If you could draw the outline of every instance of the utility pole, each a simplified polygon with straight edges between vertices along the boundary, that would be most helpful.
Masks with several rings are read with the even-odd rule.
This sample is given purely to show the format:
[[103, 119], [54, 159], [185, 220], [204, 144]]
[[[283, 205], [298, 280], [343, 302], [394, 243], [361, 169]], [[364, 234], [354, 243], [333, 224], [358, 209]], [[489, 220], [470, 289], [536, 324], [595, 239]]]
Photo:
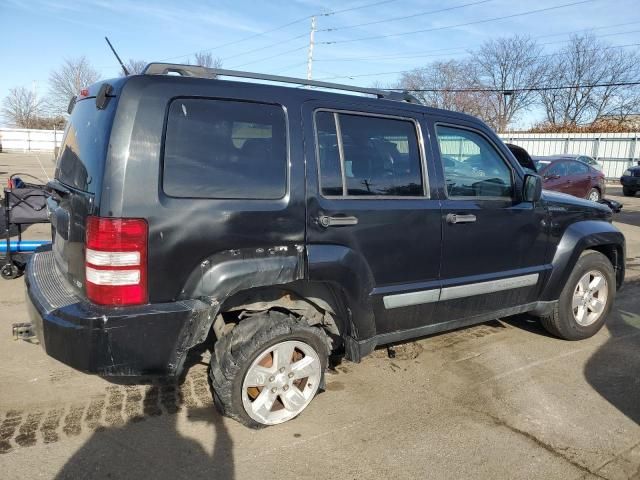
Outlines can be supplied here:
[[311, 27], [308, 54], [307, 75], [307, 79], [310, 80], [312, 79], [312, 68], [313, 60], [314, 40], [316, 28], [316, 17], [312, 15], [311, 20]]

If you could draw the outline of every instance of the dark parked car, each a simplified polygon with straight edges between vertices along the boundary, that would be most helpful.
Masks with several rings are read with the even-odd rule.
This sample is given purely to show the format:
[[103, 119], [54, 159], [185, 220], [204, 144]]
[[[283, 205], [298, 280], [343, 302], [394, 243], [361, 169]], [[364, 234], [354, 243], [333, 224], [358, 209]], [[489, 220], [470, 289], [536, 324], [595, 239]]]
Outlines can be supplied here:
[[626, 196], [634, 196], [636, 192], [640, 191], [640, 161], [639, 164], [630, 168], [625, 171], [620, 179], [620, 182], [623, 188], [623, 194]]
[[[611, 222], [611, 209], [596, 203], [543, 190], [540, 176], [526, 173], [493, 131], [478, 119], [463, 114], [424, 107], [403, 94], [287, 78], [178, 65], [150, 64], [144, 74], [104, 81], [90, 87], [73, 108], [49, 199], [54, 245], [33, 255], [26, 274], [27, 299], [35, 329], [47, 354], [78, 369], [105, 375], [180, 374], [189, 349], [213, 337], [210, 374], [216, 406], [224, 413], [251, 427], [279, 424], [300, 414], [322, 387], [330, 353], [358, 362], [376, 347], [523, 312], [539, 316], [546, 330], [567, 341], [589, 338], [603, 327], [624, 277], [625, 240]], [[220, 76], [248, 76], [272, 82], [359, 91], [360, 96], [286, 86], [220, 80]]]
[[551, 161], [546, 159], [548, 157], [534, 157], [534, 161], [538, 172], [545, 180], [542, 188], [569, 194], [577, 197], [586, 198], [592, 201], [598, 201], [604, 197], [606, 190], [605, 175], [600, 171], [596, 170], [585, 163], [574, 160], [569, 160], [559, 159]]

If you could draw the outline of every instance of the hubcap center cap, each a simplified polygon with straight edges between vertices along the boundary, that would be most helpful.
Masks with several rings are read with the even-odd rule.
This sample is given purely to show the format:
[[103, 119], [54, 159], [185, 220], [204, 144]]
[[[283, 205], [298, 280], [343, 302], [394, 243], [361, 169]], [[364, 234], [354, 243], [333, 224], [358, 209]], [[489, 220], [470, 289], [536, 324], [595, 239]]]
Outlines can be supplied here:
[[278, 388], [282, 388], [284, 386], [288, 384], [288, 378], [286, 374], [284, 373], [280, 373], [275, 376], [275, 379], [273, 383], [273, 385]]

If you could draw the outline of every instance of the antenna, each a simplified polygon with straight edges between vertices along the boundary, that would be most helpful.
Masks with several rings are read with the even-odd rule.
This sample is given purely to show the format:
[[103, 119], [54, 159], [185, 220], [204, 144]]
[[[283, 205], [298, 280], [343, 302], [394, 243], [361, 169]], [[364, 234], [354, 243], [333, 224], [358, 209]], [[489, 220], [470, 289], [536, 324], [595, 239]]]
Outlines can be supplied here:
[[122, 61], [112, 45], [108, 38], [105, 35], [105, 39], [109, 46], [111, 50], [117, 59], [120, 64], [125, 75], [125, 76], [129, 76], [129, 72]]

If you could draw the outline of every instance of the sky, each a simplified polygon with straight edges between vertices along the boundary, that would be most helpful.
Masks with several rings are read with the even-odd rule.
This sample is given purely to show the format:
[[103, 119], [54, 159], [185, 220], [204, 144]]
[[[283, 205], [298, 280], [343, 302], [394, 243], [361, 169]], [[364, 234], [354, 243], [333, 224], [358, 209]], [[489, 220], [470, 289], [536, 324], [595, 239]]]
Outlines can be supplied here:
[[[543, 44], [545, 53], [552, 53], [562, 47], [573, 32], [588, 30], [611, 45], [637, 50], [640, 43], [640, 11], [637, 0], [539, 0], [535, 2], [520, 0], [454, 0], [447, 2], [427, 0], [274, 0], [267, 2], [240, 0], [199, 1], [139, 0], [0, 0], [0, 99], [4, 98], [11, 87], [26, 86], [46, 97], [49, 73], [67, 59], [85, 55], [105, 79], [117, 76], [120, 68], [103, 38], [107, 34], [123, 59], [183, 62], [199, 51], [208, 51], [222, 59], [224, 68], [306, 77], [311, 16], [316, 15], [313, 78], [365, 86], [376, 84], [392, 86], [401, 73], [436, 60], [459, 59], [488, 39], [516, 34], [527, 34]], [[521, 121], [534, 122], [538, 113], [532, 112]], [[521, 13], [549, 9], [525, 15]]]

